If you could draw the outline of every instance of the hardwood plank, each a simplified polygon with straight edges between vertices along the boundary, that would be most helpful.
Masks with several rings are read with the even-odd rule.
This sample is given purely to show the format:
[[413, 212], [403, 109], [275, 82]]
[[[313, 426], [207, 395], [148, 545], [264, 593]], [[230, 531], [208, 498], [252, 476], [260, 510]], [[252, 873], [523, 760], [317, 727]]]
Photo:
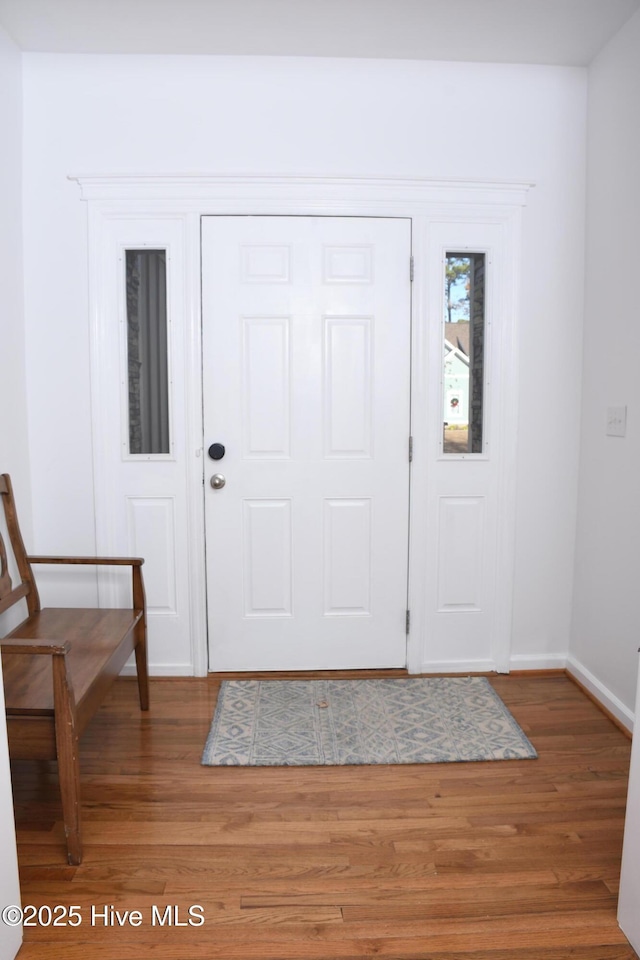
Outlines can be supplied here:
[[[427, 944], [422, 949], [413, 941], [396, 938], [385, 943], [348, 941], [332, 945], [331, 960], [369, 960], [373, 956], [397, 960], [456, 960], [464, 954], [432, 950]], [[88, 955], [94, 960], [140, 960], [140, 946], [133, 942], [122, 941], [116, 953], [110, 944], [94, 944], [88, 940], [60, 946], [53, 944], [32, 944], [29, 948], [29, 960], [84, 960]], [[517, 946], [517, 960], [622, 960], [636, 960], [636, 955], [629, 946], [618, 945], [579, 946], [568, 948], [548, 948]], [[236, 944], [225, 944], [223, 953], [219, 952], [216, 944], [189, 944], [187, 955], [184, 944], [159, 943], [153, 946], [152, 960], [206, 960], [242, 960], [249, 955], [246, 942], [241, 941]], [[328, 960], [325, 943], [306, 943], [302, 954], [299, 946], [269, 942], [261, 945], [260, 957], [264, 960], [300, 960], [301, 956], [315, 960]], [[515, 960], [514, 947], [504, 949], [480, 950], [465, 954], [471, 960]]]

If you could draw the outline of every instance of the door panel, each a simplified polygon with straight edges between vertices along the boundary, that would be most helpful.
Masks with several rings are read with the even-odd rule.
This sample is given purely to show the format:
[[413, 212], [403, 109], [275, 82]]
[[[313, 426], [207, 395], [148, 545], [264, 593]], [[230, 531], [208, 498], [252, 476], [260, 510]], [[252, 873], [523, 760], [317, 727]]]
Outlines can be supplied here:
[[[205, 448], [216, 441], [225, 444], [225, 458], [205, 464], [205, 495], [210, 666], [214, 670], [278, 670], [402, 666], [406, 663], [405, 611], [407, 589], [410, 379], [410, 221], [401, 219], [297, 217], [204, 217], [202, 239], [204, 404]], [[225, 486], [214, 490], [209, 482], [214, 473], [224, 474]]]

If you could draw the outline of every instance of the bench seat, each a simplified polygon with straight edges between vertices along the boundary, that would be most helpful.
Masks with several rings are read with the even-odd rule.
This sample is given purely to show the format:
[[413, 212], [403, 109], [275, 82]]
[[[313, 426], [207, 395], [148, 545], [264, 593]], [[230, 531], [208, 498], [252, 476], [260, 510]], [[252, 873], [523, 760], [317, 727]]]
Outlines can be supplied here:
[[[45, 608], [22, 623], [8, 634], [5, 639], [49, 640], [53, 638], [69, 638], [70, 623], [76, 633], [67, 656], [67, 665], [75, 696], [78, 733], [80, 737], [94, 712], [91, 708], [97, 681], [106, 689], [119, 674], [125, 662], [134, 651], [133, 630], [143, 615], [142, 611], [126, 609]], [[4, 651], [2, 656], [6, 709], [10, 715], [53, 715], [54, 708], [51, 657], [28, 657]]]

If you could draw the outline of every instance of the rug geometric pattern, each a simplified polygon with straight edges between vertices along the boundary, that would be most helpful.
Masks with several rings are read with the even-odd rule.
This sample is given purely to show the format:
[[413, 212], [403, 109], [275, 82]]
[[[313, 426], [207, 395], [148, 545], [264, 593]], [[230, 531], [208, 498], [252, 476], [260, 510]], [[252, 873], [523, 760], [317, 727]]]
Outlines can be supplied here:
[[234, 680], [222, 682], [215, 713], [202, 758], [202, 765], [266, 766], [428, 763], [536, 758], [536, 751], [485, 677], [440, 677], [372, 680]]

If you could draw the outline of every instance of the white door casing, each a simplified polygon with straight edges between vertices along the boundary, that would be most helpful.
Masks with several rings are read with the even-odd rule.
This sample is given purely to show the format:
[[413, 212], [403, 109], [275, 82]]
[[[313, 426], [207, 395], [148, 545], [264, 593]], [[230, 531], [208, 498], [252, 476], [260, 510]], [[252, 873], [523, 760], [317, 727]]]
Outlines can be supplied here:
[[[202, 232], [204, 413], [205, 448], [217, 441], [227, 448], [223, 460], [204, 459], [210, 664], [212, 670], [282, 670], [404, 666], [406, 662], [406, 615], [409, 487], [411, 221], [395, 219], [307, 217], [205, 217]], [[213, 491], [208, 481], [216, 473], [226, 477], [225, 487]]]
[[[541, 660], [510, 656], [515, 543], [518, 382], [518, 325], [522, 216], [531, 183], [414, 179], [364, 179], [262, 176], [141, 176], [78, 176], [82, 199], [88, 202], [90, 340], [92, 388], [92, 414], [97, 550], [119, 554], [130, 549], [126, 501], [117, 481], [121, 437], [117, 315], [120, 277], [117, 268], [120, 226], [127, 227], [124, 236], [155, 245], [163, 232], [172, 242], [171, 282], [174, 296], [173, 423], [182, 452], [170, 485], [160, 490], [157, 468], [132, 475], [126, 493], [136, 498], [174, 497], [176, 535], [171, 568], [175, 572], [179, 609], [188, 609], [189, 624], [166, 615], [150, 624], [152, 674], [207, 673], [206, 594], [205, 590], [201, 322], [200, 224], [202, 215], [265, 215], [411, 218], [415, 276], [412, 307], [412, 434], [414, 438], [410, 514], [410, 562], [409, 597], [411, 623], [406, 662], [411, 673], [545, 666]], [[440, 378], [442, 358], [441, 278], [443, 250], [467, 246], [486, 251], [491, 263], [491, 324], [489, 453], [491, 480], [480, 490], [477, 470], [466, 461], [450, 462], [441, 457], [442, 401]], [[470, 610], [438, 610], [438, 575], [443, 566], [436, 547], [441, 498], [474, 498], [485, 497], [483, 537], [491, 545], [489, 566], [483, 571], [482, 615]], [[472, 646], [471, 624], [483, 622], [478, 648]], [[150, 593], [155, 592], [152, 562], [145, 566]], [[157, 622], [170, 632], [160, 644]], [[102, 595], [107, 603], [115, 593], [110, 586]], [[467, 623], [463, 631], [449, 625]]]

